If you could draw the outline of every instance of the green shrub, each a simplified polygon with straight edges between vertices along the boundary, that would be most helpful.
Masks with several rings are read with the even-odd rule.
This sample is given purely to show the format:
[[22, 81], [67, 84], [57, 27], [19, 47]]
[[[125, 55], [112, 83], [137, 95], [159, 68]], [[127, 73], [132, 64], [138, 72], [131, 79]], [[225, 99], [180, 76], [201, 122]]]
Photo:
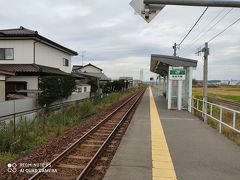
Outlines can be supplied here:
[[40, 94], [38, 102], [39, 102], [39, 105], [44, 106], [42, 105], [47, 105], [47, 106], [57, 100], [64, 98], [66, 98], [71, 95], [73, 90], [76, 87], [75, 80], [73, 77], [69, 76], [45, 76], [47, 77], [42, 77], [40, 80], [39, 87], [43, 92]]

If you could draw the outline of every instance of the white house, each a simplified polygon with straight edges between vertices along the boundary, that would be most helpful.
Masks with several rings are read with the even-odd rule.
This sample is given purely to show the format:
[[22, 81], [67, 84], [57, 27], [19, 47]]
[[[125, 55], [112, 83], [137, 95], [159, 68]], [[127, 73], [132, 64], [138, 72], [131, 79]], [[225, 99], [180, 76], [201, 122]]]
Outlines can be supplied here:
[[8, 29], [0, 30], [0, 69], [10, 72], [15, 73], [15, 76], [9, 77], [6, 80], [6, 90], [8, 94], [13, 93], [19, 90], [27, 90], [31, 91], [38, 90], [38, 84], [40, 76], [49, 75], [63, 75], [70, 74], [72, 70], [71, 67], [71, 57], [79, 54], [78, 53], [55, 42], [47, 38], [42, 36], [36, 31], [25, 28], [21, 26], [20, 28], [12, 29]]
[[78, 74], [83, 76], [86, 77], [94, 77], [98, 78], [100, 83], [102, 83], [112, 80], [106, 76], [102, 71], [103, 71], [102, 69], [89, 63], [90, 64], [88, 64], [84, 66], [74, 65], [72, 71], [74, 74]]

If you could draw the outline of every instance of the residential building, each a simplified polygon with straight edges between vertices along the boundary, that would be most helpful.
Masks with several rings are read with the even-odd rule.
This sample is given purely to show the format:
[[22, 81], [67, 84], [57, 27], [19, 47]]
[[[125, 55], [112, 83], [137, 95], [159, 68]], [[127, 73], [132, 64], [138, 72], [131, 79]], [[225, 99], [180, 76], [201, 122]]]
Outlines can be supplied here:
[[133, 77], [120, 77], [119, 80], [124, 80], [125, 84], [125, 87], [128, 88], [134, 87], [133, 86]]
[[55, 42], [41, 35], [36, 31], [25, 28], [21, 26], [20, 28], [12, 29], [8, 29], [0, 30], [0, 69], [13, 73], [15, 73], [15, 76], [9, 77], [6, 80], [6, 86], [7, 94], [15, 93], [20, 90], [25, 90], [26, 93], [28, 90], [32, 92], [38, 90], [39, 77], [49, 75], [70, 75], [71, 71], [71, 57], [78, 55], [78, 53]]
[[99, 83], [106, 83], [107, 81], [111, 81], [111, 79], [109, 78], [104, 74], [102, 69], [89, 63], [90, 64], [88, 64], [84, 66], [82, 66], [74, 65], [72, 69], [72, 73], [74, 74], [81, 75], [87, 78], [94, 77], [98, 79], [99, 81]]

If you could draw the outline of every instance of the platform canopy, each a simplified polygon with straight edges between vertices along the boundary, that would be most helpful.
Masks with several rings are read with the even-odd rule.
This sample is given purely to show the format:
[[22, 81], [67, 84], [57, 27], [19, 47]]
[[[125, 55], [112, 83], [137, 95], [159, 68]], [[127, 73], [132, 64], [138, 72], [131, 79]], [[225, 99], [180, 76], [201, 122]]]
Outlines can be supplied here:
[[164, 77], [168, 75], [168, 72], [169, 66], [176, 67], [196, 67], [197, 65], [197, 60], [188, 59], [175, 56], [171, 56], [161, 55], [152, 54], [151, 57], [151, 61], [150, 68], [151, 72], [153, 72], [159, 74]]

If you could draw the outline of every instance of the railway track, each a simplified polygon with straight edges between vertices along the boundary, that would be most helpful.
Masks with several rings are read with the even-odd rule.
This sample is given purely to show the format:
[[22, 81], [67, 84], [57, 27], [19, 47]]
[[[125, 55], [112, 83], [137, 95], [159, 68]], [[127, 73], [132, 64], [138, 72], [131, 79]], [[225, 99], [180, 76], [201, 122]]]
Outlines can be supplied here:
[[233, 109], [240, 110], [240, 103], [234, 102], [219, 98], [210, 97], [210, 100], [212, 100], [212, 102], [217, 104], [221, 104], [225, 106]]
[[[38, 172], [28, 179], [30, 180], [37, 179], [67, 179], [76, 179], [80, 180], [85, 179], [98, 179], [102, 176], [95, 177], [99, 174], [103, 175], [103, 171], [106, 170], [106, 165], [111, 159], [111, 154], [114, 154], [117, 147], [119, 138], [123, 135], [133, 114], [134, 110], [142, 96], [145, 91], [145, 89], [136, 93], [103, 119], [96, 125], [94, 126], [88, 131], [80, 138], [78, 139], [60, 154], [55, 157], [49, 164], [44, 167]], [[51, 169], [54, 169], [58, 172], [50, 172]]]

